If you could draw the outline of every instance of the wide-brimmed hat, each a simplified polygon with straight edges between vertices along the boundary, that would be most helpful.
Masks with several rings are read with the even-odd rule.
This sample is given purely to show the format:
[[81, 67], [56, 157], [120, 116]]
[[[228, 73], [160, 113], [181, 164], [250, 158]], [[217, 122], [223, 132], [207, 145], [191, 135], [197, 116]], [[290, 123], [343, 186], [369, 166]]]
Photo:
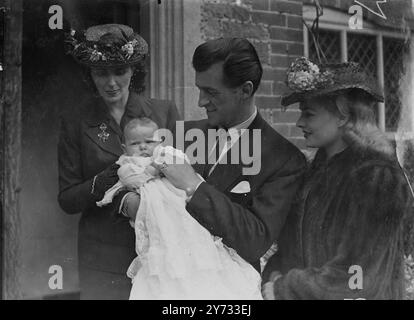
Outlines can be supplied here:
[[325, 64], [317, 65], [304, 57], [300, 57], [292, 63], [287, 72], [287, 85], [290, 91], [283, 96], [281, 102], [283, 106], [288, 106], [294, 103], [300, 102], [308, 98], [312, 98], [336, 93], [350, 89], [360, 89], [371, 95], [373, 99], [380, 102], [384, 102], [382, 91], [379, 87], [377, 81], [366, 73], [359, 63], [352, 62], [333, 64]]
[[99, 25], [88, 28], [83, 34], [72, 31], [67, 37], [68, 51], [75, 59], [78, 63], [91, 67], [117, 67], [133, 65], [143, 61], [148, 54], [148, 45], [146, 41], [129, 26], [118, 24], [107, 24], [103, 25]]

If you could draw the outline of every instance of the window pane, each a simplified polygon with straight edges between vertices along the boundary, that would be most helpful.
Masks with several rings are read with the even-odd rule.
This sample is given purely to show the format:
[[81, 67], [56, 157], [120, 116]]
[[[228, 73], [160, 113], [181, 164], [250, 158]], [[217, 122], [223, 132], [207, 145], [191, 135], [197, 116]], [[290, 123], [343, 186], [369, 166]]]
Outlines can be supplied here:
[[[319, 30], [319, 43], [323, 53], [324, 53], [329, 63], [338, 63], [341, 61], [340, 32], [335, 32], [323, 30]], [[314, 62], [319, 63], [318, 57], [316, 51], [315, 45], [312, 37], [309, 32], [309, 56], [310, 60]]]
[[[376, 37], [374, 36], [351, 33], [347, 33], [348, 58], [348, 62], [349, 61], [360, 63], [367, 73], [374, 77], [377, 77], [377, 50]], [[378, 110], [375, 110], [375, 114], [378, 122], [379, 118]]]
[[399, 82], [404, 70], [403, 61], [404, 53], [407, 48], [403, 40], [384, 37], [383, 41], [385, 85], [385, 113], [386, 127], [387, 131], [395, 131], [397, 130], [401, 109], [401, 103], [399, 95]]
[[377, 59], [376, 40], [375, 36], [364, 35], [358, 34], [348, 33], [347, 39], [348, 51], [348, 61], [353, 61], [361, 64], [370, 75], [376, 76], [377, 72]]

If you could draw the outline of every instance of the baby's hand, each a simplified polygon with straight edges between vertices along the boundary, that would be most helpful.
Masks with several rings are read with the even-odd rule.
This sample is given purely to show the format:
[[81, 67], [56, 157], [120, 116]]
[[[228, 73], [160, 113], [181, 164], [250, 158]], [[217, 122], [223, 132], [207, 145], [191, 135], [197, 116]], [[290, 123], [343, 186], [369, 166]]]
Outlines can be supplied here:
[[133, 190], [138, 189], [150, 179], [153, 177], [146, 173], [146, 167], [137, 165], [131, 163], [127, 163], [120, 167], [118, 174], [120, 182], [126, 187]]
[[151, 165], [149, 165], [145, 170], [145, 172], [152, 176], [159, 176], [160, 172], [158, 169]]

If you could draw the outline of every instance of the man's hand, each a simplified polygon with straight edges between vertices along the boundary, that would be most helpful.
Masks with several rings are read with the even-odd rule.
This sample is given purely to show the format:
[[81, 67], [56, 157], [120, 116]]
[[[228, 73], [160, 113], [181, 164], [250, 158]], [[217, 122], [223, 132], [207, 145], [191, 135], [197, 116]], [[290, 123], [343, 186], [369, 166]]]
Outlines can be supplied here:
[[198, 177], [195, 171], [190, 164], [182, 159], [178, 159], [174, 156], [171, 164], [161, 164], [153, 163], [152, 165], [161, 171], [166, 178], [177, 188], [185, 191], [189, 197], [193, 194], [198, 186], [203, 180]]

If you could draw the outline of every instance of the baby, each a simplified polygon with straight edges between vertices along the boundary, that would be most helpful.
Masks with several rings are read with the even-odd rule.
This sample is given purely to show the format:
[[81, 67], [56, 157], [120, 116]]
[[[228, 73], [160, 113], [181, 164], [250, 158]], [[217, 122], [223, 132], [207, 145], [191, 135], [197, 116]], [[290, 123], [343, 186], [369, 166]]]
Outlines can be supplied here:
[[158, 129], [157, 124], [149, 118], [144, 117], [133, 119], [127, 123], [124, 129], [122, 148], [124, 153], [117, 162], [120, 166], [118, 170], [119, 182], [107, 191], [103, 199], [96, 204], [100, 207], [111, 202], [113, 197], [120, 191], [126, 189], [132, 191], [125, 195], [121, 203], [122, 214], [131, 219], [131, 226], [135, 220], [140, 201], [140, 197], [139, 190], [139, 186], [158, 174], [157, 169], [151, 166], [154, 149], [162, 143], [161, 139], [154, 135]]
[[124, 129], [124, 132], [122, 148], [126, 156], [131, 156], [152, 157], [155, 147], [159, 145], [162, 141], [156, 137], [153, 136], [158, 129], [157, 124], [152, 120], [145, 117], [133, 119], [127, 123]]
[[117, 162], [121, 166], [118, 170], [119, 181], [105, 193], [104, 199], [97, 205], [104, 205], [111, 202], [114, 195], [120, 190], [125, 189], [132, 191], [124, 197], [122, 214], [129, 217], [135, 232], [135, 247], [137, 255], [127, 270], [127, 276], [133, 280], [129, 299], [135, 300], [172, 299], [176, 300], [201, 299], [219, 299], [233, 300], [262, 299], [260, 288], [261, 280], [260, 275], [250, 264], [245, 261], [232, 249], [225, 246], [219, 237], [214, 236], [186, 211], [186, 193], [172, 185], [170, 181], [159, 173], [151, 164], [173, 164], [176, 160], [189, 162], [188, 157], [181, 151], [170, 146], [163, 146], [157, 135], [157, 125], [149, 119], [141, 118], [132, 120], [124, 128], [123, 154]]
[[[133, 157], [139, 156], [140, 157], [151, 158], [154, 152], [154, 150], [162, 141], [156, 137], [154, 137], [154, 133], [159, 129], [155, 122], [148, 118], [143, 117], [143, 118], [132, 119], [124, 128], [124, 132], [122, 148], [126, 156]], [[121, 211], [124, 216], [129, 217], [131, 221], [135, 221], [136, 215], [140, 201], [140, 195], [136, 192], [129, 192], [124, 198], [121, 204], [122, 211]], [[151, 172], [154, 176], [156, 173], [156, 169], [152, 167], [148, 167], [147, 170], [155, 169]], [[121, 166], [121, 177], [123, 169]]]

